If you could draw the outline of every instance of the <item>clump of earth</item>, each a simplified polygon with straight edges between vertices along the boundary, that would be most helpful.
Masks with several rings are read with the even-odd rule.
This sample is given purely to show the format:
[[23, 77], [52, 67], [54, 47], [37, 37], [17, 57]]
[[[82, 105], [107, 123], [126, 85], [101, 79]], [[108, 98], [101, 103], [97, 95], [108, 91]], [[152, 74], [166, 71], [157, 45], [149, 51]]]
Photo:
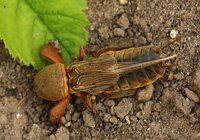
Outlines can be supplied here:
[[189, 0], [173, 0], [169, 1], [153, 0], [88, 0], [88, 9], [85, 11], [92, 24], [88, 27], [89, 37], [89, 47], [105, 47], [115, 43], [123, 42], [127, 41], [135, 43], [135, 46], [147, 45], [151, 44], [160, 46], [164, 46], [174, 39], [181, 37], [177, 42], [162, 49], [166, 55], [178, 54], [177, 59], [166, 63], [167, 69], [163, 78], [152, 85], [140, 89], [136, 91], [136, 95], [131, 97], [113, 100], [96, 97], [93, 101], [97, 114], [95, 115], [86, 109], [82, 100], [75, 97], [71, 100], [65, 115], [62, 118], [63, 124], [56, 126], [50, 124], [48, 120], [49, 111], [54, 103], [38, 98], [35, 94], [33, 84], [33, 79], [36, 72], [33, 68], [24, 66], [17, 61], [12, 59], [8, 52], [4, 47], [3, 43], [0, 44], [0, 127], [0, 139], [10, 140], [15, 139], [35, 140], [44, 139], [56, 140], [67, 139], [166, 139], [200, 139], [200, 74], [200, 2]]

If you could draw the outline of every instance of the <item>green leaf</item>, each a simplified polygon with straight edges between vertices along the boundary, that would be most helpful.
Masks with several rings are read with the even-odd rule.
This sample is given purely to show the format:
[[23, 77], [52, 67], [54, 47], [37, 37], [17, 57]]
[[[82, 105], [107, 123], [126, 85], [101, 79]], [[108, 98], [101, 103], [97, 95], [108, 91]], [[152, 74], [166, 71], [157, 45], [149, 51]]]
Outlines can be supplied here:
[[85, 28], [89, 23], [83, 10], [86, 8], [87, 4], [85, 0], [0, 0], [0, 36], [4, 41], [6, 47], [14, 58], [18, 58], [26, 65], [33, 65], [37, 70], [47, 65], [47, 62], [40, 54], [41, 45], [42, 46], [52, 40], [58, 40], [61, 46], [62, 54], [65, 60], [69, 62], [71, 57], [77, 56], [79, 47], [86, 44], [87, 42], [88, 35]]

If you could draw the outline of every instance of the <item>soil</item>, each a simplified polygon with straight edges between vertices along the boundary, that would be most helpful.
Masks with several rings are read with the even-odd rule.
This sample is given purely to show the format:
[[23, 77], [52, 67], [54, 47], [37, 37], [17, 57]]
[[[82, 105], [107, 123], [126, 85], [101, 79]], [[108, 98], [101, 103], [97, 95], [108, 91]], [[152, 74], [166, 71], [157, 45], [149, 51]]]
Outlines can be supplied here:
[[113, 43], [129, 41], [134, 42], [136, 46], [152, 44], [163, 47], [175, 38], [182, 37], [177, 42], [162, 49], [166, 55], [178, 54], [178, 58], [167, 63], [168, 67], [163, 78], [152, 85], [138, 90], [136, 96], [114, 100], [103, 99], [98, 97], [94, 98], [93, 102], [97, 111], [96, 115], [92, 114], [85, 108], [82, 100], [74, 97], [71, 101], [65, 116], [62, 118], [63, 124], [56, 126], [51, 125], [48, 121], [49, 110], [54, 103], [38, 98], [35, 94], [33, 84], [33, 79], [36, 72], [32, 67], [27, 67], [20, 64], [18, 60], [13, 60], [1, 42], [0, 49], [0, 131], [0, 140], [7, 140], [21, 139], [30, 140], [42, 140], [81, 139], [85, 140], [90, 139], [147, 139], [145, 140], [154, 139], [200, 139], [200, 108], [199, 104], [200, 88], [200, 1], [192, 0], [168, 0], [164, 1], [160, 0], [88, 0], [88, 8], [86, 12], [92, 24], [88, 27], [89, 35], [89, 47], [105, 47]]

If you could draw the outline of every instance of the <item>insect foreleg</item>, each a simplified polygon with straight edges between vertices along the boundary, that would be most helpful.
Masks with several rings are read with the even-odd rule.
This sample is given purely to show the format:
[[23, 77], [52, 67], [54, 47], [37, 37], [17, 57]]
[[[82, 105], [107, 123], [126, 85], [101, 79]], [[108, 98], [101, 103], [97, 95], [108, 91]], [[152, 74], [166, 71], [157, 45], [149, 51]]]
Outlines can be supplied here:
[[43, 46], [41, 50], [41, 54], [46, 58], [52, 62], [55, 63], [62, 63], [64, 62], [60, 54], [58, 49], [56, 47], [56, 43], [54, 42], [49, 42], [49, 43]]

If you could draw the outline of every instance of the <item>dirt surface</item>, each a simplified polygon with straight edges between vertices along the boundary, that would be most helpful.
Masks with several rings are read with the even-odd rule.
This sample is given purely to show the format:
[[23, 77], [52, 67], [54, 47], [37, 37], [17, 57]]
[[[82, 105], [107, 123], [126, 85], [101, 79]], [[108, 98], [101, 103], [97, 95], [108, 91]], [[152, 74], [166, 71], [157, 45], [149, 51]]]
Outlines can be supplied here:
[[96, 115], [91, 114], [84, 106], [82, 99], [73, 98], [71, 101], [65, 116], [62, 119], [64, 123], [60, 126], [52, 126], [48, 121], [48, 114], [52, 104], [35, 96], [33, 84], [33, 78], [36, 72], [32, 69], [21, 65], [12, 59], [1, 43], [0, 50], [0, 140], [11, 140], [22, 139], [31, 140], [48, 139], [53, 140], [74, 139], [116, 139], [143, 139], [147, 140], [152, 139], [200, 139], [200, 108], [199, 104], [200, 88], [200, 1], [194, 0], [168, 0], [164, 1], [160, 0], [88, 0], [89, 7], [86, 13], [91, 21], [89, 29], [89, 43], [90, 47], [104, 47], [113, 43], [119, 42], [130, 41], [134, 42], [136, 46], [152, 44], [161, 46], [165, 45], [175, 37], [182, 36], [181, 40], [170, 46], [163, 49], [163, 52], [168, 55], [177, 53], [179, 57], [175, 60], [167, 63], [168, 67], [164, 77], [152, 85], [137, 91], [138, 96], [114, 100], [107, 100], [96, 97], [94, 104], [97, 111]]

